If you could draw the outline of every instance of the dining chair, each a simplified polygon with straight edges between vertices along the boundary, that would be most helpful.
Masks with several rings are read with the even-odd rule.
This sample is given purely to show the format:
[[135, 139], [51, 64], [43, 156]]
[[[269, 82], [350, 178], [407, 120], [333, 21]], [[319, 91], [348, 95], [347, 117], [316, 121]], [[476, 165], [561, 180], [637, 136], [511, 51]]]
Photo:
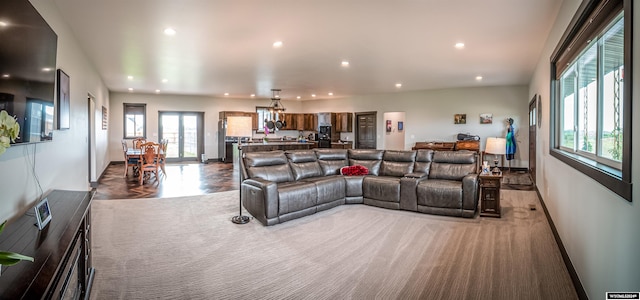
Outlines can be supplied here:
[[149, 180], [152, 172], [155, 176], [157, 181], [159, 180], [158, 173], [160, 157], [159, 158], [160, 153], [159, 149], [160, 145], [152, 142], [148, 142], [141, 145], [141, 151], [139, 171], [139, 179], [140, 185], [142, 185], [146, 176]]
[[160, 141], [160, 145], [159, 149], [160, 149], [159, 157], [160, 157], [159, 161], [159, 165], [164, 176], [167, 176], [165, 169], [166, 156], [168, 144], [168, 139], [164, 139]]
[[132, 141], [134, 150], [135, 149], [141, 149], [142, 144], [143, 144], [147, 143], [145, 138], [137, 138]]
[[125, 167], [124, 174], [125, 178], [128, 174], [128, 170], [130, 166], [132, 166], [135, 174], [135, 172], [138, 166], [139, 161], [139, 157], [134, 157], [127, 155], [128, 148], [125, 140], [122, 140], [122, 145], [124, 157]]

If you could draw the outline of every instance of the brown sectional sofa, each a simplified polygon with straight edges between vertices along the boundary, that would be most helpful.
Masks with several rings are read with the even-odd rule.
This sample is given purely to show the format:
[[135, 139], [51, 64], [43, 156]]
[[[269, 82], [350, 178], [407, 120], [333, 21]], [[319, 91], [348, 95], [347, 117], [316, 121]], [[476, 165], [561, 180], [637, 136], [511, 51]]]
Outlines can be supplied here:
[[[265, 225], [273, 225], [345, 204], [364, 204], [391, 209], [396, 209], [451, 216], [474, 217], [477, 211], [478, 183], [476, 164], [476, 153], [471, 151], [444, 151], [422, 150], [405, 151], [358, 149], [316, 149], [310, 150], [276, 151], [246, 153], [241, 161], [242, 182], [241, 187], [241, 200], [244, 207], [257, 219]], [[344, 176], [340, 174], [340, 168], [353, 165], [361, 165], [368, 168], [370, 174], [362, 176]]]

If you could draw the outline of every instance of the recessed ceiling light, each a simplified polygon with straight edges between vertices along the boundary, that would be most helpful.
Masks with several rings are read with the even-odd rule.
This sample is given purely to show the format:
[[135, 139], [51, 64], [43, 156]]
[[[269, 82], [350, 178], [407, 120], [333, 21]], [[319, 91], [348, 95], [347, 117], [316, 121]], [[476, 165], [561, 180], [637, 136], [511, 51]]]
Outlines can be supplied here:
[[283, 46], [283, 42], [281, 41], [277, 41], [273, 43], [273, 47], [275, 48], [279, 48]]
[[163, 84], [164, 83], [167, 83], [168, 81], [168, 79], [162, 79]]
[[343, 60], [341, 63], [342, 66], [344, 67], [348, 67], [350, 65], [349, 61]]
[[8, 23], [3, 21], [0, 21], [0, 27], [4, 27], [8, 26]]
[[164, 34], [170, 36], [174, 36], [176, 34], [176, 30], [172, 28], [169, 27], [169, 28], [164, 29]]
[[459, 42], [455, 44], [455, 48], [459, 49], [463, 49], [465, 46], [465, 44], [461, 42]]
[[158, 89], [155, 90], [156, 93], [160, 93], [160, 90]]
[[42, 69], [42, 71], [47, 72], [53, 71], [52, 70], [52, 68], [51, 68], [46, 67]]
[[481, 76], [477, 76], [475, 77], [476, 81], [482, 81], [483, 77]]
[[130, 92], [133, 91], [133, 88], [128, 88], [128, 89]]
[[223, 96], [228, 96], [230, 94], [227, 92], [223, 94], [225, 95]]
[[254, 94], [249, 95], [252, 97], [253, 97], [257, 96]]
[[400, 83], [396, 83], [395, 86], [397, 88], [401, 88], [402, 86], [402, 84]]
[[295, 98], [300, 99], [301, 99], [301, 96], [298, 96]]
[[132, 80], [134, 77], [130, 75], [126, 77], [129, 79], [127, 80]]
[[316, 94], [311, 94], [312, 97], [316, 97]]
[[329, 96], [333, 96], [333, 93], [331, 92], [328, 93]]
[[4, 74], [3, 73], [2, 78], [8, 78], [11, 76], [8, 74]]

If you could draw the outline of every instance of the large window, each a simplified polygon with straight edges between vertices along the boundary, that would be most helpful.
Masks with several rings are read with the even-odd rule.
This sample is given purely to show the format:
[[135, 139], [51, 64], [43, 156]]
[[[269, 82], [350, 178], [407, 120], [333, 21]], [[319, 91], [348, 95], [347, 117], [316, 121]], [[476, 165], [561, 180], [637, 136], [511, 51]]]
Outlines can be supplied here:
[[136, 104], [124, 103], [124, 138], [129, 138], [146, 137], [146, 104]]
[[631, 72], [630, 61], [631, 49], [630, 36], [631, 16], [629, 12], [631, 4], [629, 0], [593, 0], [584, 2], [560, 44], [552, 57], [552, 133], [551, 154], [600, 182], [631, 202], [630, 153], [631, 137], [630, 133], [631, 115], [630, 110]]

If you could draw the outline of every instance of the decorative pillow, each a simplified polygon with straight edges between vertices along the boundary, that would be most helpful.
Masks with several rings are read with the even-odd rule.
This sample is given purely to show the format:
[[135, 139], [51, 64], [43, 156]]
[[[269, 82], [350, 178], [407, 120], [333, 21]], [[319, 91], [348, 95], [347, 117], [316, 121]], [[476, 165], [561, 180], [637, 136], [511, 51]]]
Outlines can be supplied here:
[[369, 170], [365, 167], [361, 165], [354, 165], [350, 166], [342, 167], [340, 170], [341, 175], [349, 176], [366, 175], [369, 173]]

